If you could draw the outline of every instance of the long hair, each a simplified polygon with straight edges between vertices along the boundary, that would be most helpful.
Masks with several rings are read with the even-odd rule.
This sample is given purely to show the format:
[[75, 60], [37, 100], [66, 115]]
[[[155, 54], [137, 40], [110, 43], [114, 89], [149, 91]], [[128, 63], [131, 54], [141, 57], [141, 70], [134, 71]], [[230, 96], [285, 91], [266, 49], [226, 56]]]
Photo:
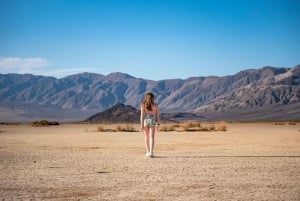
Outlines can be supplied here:
[[153, 94], [149, 92], [149, 93], [146, 94], [142, 104], [142, 108], [145, 110], [150, 111], [152, 111], [152, 107], [155, 105], [154, 100], [154, 96]]

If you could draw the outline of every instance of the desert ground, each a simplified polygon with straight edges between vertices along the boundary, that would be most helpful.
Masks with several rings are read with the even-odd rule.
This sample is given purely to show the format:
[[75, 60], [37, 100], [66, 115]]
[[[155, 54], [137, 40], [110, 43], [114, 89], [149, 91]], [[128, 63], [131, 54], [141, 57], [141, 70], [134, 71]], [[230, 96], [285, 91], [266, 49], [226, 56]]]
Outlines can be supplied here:
[[[159, 131], [156, 135], [155, 158], [145, 158], [144, 137], [142, 132], [99, 132], [98, 125], [94, 124], [62, 124], [58, 126], [40, 127], [33, 127], [27, 124], [15, 125], [0, 125], [0, 200], [131, 200], [201, 200], [205, 201], [216, 200], [252, 200], [272, 200], [300, 201], [300, 123], [279, 125], [272, 123], [226, 123], [227, 131], [165, 132]], [[104, 125], [104, 127], [112, 127], [115, 125]]]

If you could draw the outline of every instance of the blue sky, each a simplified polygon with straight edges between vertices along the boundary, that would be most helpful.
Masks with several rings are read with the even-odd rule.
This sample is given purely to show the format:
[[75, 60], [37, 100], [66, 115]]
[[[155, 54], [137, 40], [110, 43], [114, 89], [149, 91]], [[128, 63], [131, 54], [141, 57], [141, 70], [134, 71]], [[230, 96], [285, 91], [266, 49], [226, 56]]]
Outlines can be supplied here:
[[92, 72], [106, 75], [112, 72], [122, 72], [137, 77], [155, 80], [214, 75], [219, 76], [230, 75], [249, 68], [259, 68], [264, 66], [293, 67], [300, 63], [300, 0], [0, 0], [0, 73], [28, 73], [54, 76], [59, 78], [68, 75], [83, 72]]

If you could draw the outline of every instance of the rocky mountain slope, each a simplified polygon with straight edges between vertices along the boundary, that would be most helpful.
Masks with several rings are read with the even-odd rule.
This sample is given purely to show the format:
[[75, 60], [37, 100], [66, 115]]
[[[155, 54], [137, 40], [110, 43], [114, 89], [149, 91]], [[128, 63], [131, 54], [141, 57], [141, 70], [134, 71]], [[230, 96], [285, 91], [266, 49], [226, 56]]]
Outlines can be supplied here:
[[107, 123], [111, 122], [116, 123], [126, 122], [128, 123], [139, 122], [139, 114], [140, 116], [139, 110], [129, 105], [125, 105], [121, 103], [118, 103], [112, 107], [107, 109], [108, 110], [103, 111], [91, 116], [92, 117], [87, 118], [84, 122], [96, 122]]
[[135, 77], [121, 73], [112, 73], [105, 76], [92, 73], [84, 73], [73, 75], [60, 79], [42, 76], [11, 74], [0, 74], [0, 121], [24, 121], [43, 118], [70, 121], [79, 121], [119, 103], [132, 106], [138, 109], [145, 93], [151, 91], [156, 95], [156, 101], [159, 105], [162, 112], [173, 113], [188, 112], [197, 113], [210, 120], [219, 119], [244, 120], [261, 120], [300, 119], [300, 65], [293, 68], [281, 68], [267, 67], [242, 71], [234, 75], [219, 77], [212, 76], [206, 77], [193, 77], [186, 79], [174, 79], [154, 81]]
[[220, 96], [219, 96], [209, 102], [211, 103], [200, 105], [195, 111], [198, 112], [209, 117], [217, 118], [217, 116], [224, 118], [239, 119], [239, 118], [251, 120], [270, 119], [278, 120], [289, 119], [300, 119], [300, 66], [295, 67], [295, 68], [288, 70], [281, 68], [274, 68], [268, 67], [258, 70], [250, 70], [241, 72], [234, 76], [236, 79], [233, 83], [237, 84], [232, 89], [228, 90]]

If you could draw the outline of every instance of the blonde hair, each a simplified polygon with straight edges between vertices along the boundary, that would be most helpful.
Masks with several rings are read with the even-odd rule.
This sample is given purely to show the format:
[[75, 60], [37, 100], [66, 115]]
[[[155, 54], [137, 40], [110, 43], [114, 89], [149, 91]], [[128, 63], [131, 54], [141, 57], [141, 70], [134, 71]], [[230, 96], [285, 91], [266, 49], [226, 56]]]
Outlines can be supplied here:
[[152, 111], [153, 107], [154, 106], [155, 106], [154, 100], [154, 96], [153, 94], [149, 92], [149, 93], [146, 94], [142, 104], [142, 108], [145, 110], [150, 111]]

